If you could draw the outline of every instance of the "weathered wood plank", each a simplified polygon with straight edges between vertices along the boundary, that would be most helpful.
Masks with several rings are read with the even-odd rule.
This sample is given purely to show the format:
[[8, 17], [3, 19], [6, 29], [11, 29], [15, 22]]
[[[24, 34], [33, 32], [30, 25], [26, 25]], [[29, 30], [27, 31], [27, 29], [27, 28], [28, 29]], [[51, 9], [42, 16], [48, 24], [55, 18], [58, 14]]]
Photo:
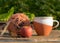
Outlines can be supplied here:
[[30, 38], [21, 38], [23, 37], [19, 38], [16, 38], [8, 37], [9, 35], [4, 37], [0, 37], [0, 40], [4, 40], [2, 41], [6, 40], [10, 41], [8, 40], [13, 41], [11, 40], [16, 41], [14, 40], [19, 41], [17, 40], [22, 41], [60, 41], [60, 30], [53, 30], [50, 35], [51, 36], [45, 37], [47, 36], [37, 36], [36, 32], [34, 30], [32, 37]]

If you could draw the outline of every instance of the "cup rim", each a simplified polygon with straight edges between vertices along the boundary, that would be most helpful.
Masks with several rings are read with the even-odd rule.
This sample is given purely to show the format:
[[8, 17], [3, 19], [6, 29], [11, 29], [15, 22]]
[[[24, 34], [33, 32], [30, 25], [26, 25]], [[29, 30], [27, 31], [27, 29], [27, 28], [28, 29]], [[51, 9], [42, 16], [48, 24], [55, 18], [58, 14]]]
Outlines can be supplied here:
[[37, 18], [54, 18], [52, 17], [34, 17]]

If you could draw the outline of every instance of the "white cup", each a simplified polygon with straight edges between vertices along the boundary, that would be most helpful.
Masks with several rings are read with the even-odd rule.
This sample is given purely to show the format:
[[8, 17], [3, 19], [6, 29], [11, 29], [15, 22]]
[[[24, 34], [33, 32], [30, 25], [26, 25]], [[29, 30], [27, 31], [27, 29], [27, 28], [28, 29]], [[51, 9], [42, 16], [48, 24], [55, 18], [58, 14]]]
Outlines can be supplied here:
[[[59, 26], [59, 22], [57, 20], [53, 20], [53, 17], [35, 17], [33, 25], [34, 25], [34, 29], [35, 29], [38, 35], [43, 35], [48, 36], [53, 28], [57, 28]], [[53, 27], [53, 22], [56, 22], [58, 24]]]

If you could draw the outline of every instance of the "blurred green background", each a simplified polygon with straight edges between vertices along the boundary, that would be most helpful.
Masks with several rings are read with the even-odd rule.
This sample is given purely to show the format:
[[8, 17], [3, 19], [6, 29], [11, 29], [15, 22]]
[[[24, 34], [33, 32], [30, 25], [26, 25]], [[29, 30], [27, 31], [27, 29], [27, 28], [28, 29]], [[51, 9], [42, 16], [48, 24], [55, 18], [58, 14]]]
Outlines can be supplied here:
[[36, 16], [53, 16], [55, 20], [56, 18], [60, 23], [60, 0], [0, 0], [0, 14], [5, 13], [7, 13], [10, 8], [13, 7], [14, 7], [14, 13], [18, 13], [21, 12], [33, 14]]

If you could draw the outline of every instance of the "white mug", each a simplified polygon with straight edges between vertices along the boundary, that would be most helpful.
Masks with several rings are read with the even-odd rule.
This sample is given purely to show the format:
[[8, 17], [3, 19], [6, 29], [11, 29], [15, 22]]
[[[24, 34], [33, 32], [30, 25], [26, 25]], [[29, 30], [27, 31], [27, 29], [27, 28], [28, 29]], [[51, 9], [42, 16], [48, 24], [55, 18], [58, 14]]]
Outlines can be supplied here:
[[[53, 17], [35, 17], [33, 25], [34, 25], [34, 29], [35, 29], [38, 35], [43, 35], [48, 36], [53, 28], [57, 28], [59, 26], [59, 22], [57, 20], [53, 20]], [[53, 27], [53, 22], [57, 22], [57, 25]]]

